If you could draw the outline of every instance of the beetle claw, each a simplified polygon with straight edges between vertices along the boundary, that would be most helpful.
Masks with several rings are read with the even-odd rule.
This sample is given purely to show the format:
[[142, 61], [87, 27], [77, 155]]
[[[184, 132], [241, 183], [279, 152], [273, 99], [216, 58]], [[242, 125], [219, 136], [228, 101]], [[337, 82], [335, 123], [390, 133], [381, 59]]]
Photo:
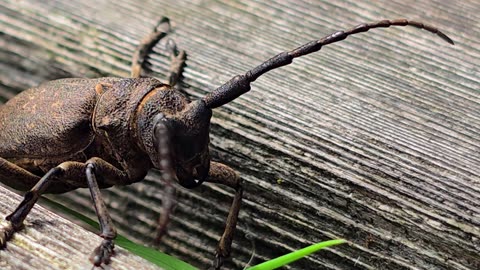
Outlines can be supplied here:
[[107, 239], [106, 239], [102, 241], [102, 242], [92, 253], [90, 257], [90, 261], [92, 262], [95, 267], [101, 267], [102, 265], [106, 265], [110, 264], [111, 260], [111, 257], [114, 253], [114, 245], [113, 240]]
[[218, 252], [216, 252], [212, 267], [211, 266], [210, 270], [219, 270], [222, 266], [224, 262], [225, 258], [223, 255]]
[[0, 225], [0, 250], [5, 248], [7, 244], [7, 240], [8, 242], [12, 237], [15, 232], [16, 232], [15, 228], [11, 222], [9, 221], [6, 222], [8, 223]]

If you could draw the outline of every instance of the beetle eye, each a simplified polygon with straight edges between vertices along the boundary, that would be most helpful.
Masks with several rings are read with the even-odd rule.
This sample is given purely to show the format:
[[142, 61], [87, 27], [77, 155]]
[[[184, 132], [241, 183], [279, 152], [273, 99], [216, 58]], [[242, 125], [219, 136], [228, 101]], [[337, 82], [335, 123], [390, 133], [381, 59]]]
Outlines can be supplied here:
[[205, 145], [203, 142], [201, 143], [198, 142], [198, 137], [194, 138], [195, 137], [181, 137], [176, 144], [177, 146], [177, 154], [179, 154], [179, 157], [184, 161], [190, 161], [193, 159], [198, 157], [205, 149]]

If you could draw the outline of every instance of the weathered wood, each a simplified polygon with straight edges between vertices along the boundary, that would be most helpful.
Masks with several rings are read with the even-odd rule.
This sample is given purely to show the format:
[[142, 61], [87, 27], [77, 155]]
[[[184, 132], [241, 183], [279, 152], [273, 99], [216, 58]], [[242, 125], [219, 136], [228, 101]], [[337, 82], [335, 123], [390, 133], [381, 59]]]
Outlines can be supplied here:
[[[101, 237], [85, 230], [79, 226], [36, 204], [25, 224], [25, 229], [14, 235], [11, 241], [8, 242], [6, 249], [0, 250], [0, 269], [5, 270], [16, 270], [20, 269], [29, 270], [41, 270], [76, 269], [81, 270], [92, 269], [92, 265], [89, 260], [89, 255], [96, 246], [102, 241]], [[112, 263], [109, 265], [111, 270], [145, 269], [158, 270], [160, 268], [143, 259], [132, 254], [124, 249], [117, 246], [115, 249], [116, 255], [112, 257]], [[13, 211], [18, 203], [21, 201], [22, 197], [5, 188], [0, 185], [0, 214], [2, 218]], [[6, 221], [2, 220], [1, 225]]]
[[[452, 47], [430, 34], [413, 28], [378, 30], [355, 36], [262, 77], [254, 84], [251, 92], [215, 111], [211, 138], [214, 157], [239, 171], [245, 182], [245, 198], [229, 269], [240, 269], [248, 261], [252, 252], [252, 244], [244, 235], [249, 234], [255, 243], [255, 263], [319, 241], [339, 237], [349, 239], [352, 244], [316, 254], [293, 264], [288, 269], [480, 269], [480, 128], [479, 65], [480, 59], [478, 26], [480, 7], [476, 1], [352, 1], [226, 1], [117, 1], [12, 1], [0, 3], [0, 92], [4, 100], [21, 90], [46, 80], [63, 77], [128, 76], [131, 55], [139, 39], [151, 30], [160, 16], [170, 16], [175, 32], [170, 36], [189, 54], [182, 86], [194, 97], [202, 96], [234, 75], [240, 74], [277, 53], [358, 23], [387, 18], [409, 18], [436, 25], [458, 44]], [[232, 192], [221, 187], [206, 185], [194, 191], [178, 190], [178, 205], [161, 249], [204, 268], [210, 261], [221, 233]], [[146, 243], [151, 242], [162, 197], [162, 184], [155, 173], [144, 181], [128, 187], [113, 188], [105, 192], [112, 215], [121, 232]], [[86, 189], [59, 197], [63, 202], [94, 217]], [[155, 75], [160, 77], [168, 68], [168, 59], [161, 44], [152, 60]]]

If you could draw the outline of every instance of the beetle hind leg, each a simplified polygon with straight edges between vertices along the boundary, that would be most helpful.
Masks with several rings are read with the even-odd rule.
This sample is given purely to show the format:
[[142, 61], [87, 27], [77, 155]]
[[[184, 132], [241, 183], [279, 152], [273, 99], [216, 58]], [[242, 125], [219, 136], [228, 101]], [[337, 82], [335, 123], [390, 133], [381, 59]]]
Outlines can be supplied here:
[[174, 86], [178, 83], [182, 74], [186, 59], [186, 52], [183, 50], [178, 50], [178, 49], [175, 43], [172, 39], [169, 39], [167, 45], [169, 49], [171, 52], [171, 62], [167, 77], [169, 85]]
[[20, 204], [13, 212], [5, 218], [8, 222], [6, 226], [0, 228], [0, 248], [5, 247], [8, 240], [10, 240], [14, 233], [20, 230], [23, 226], [23, 222], [31, 210], [38, 199], [45, 191], [55, 178], [61, 175], [65, 171], [60, 167], [53, 168], [45, 174], [31, 190], [25, 193], [23, 201]]
[[150, 70], [148, 61], [149, 55], [156, 44], [167, 35], [170, 30], [169, 18], [163, 17], [151, 33], [145, 37], [143, 39], [137, 47], [134, 53], [132, 58], [132, 62], [131, 77], [135, 78], [139, 78], [145, 73]]
[[[170, 32], [170, 24], [168, 18], [163, 17], [152, 32], [143, 39], [137, 47], [132, 58], [131, 77], [135, 78], [139, 78], [150, 72], [151, 72], [151, 65], [149, 61], [150, 54], [157, 43], [162, 39], [167, 36], [168, 32]], [[169, 39], [166, 45], [168, 51], [169, 49], [171, 56], [171, 62], [167, 76], [167, 80], [169, 85], [173, 86], [177, 84], [182, 74], [186, 59], [186, 54], [184, 50], [179, 50], [173, 40]]]

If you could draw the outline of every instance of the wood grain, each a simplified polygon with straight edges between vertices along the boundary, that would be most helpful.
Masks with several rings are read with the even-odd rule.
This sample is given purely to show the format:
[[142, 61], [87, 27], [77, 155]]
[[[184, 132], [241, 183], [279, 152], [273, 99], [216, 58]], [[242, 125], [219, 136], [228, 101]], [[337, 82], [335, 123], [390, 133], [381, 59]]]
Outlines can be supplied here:
[[[63, 269], [88, 270], [101, 268], [93, 268], [88, 258], [93, 249], [100, 244], [102, 238], [95, 234], [84, 230], [83, 228], [38, 205], [36, 205], [31, 212], [23, 230], [15, 234], [11, 241], [8, 242], [6, 249], [0, 251], [0, 268], [3, 270], [36, 270], [41, 269], [50, 270]], [[142, 269], [155, 270], [159, 270], [160, 268], [143, 259], [132, 254], [122, 248], [117, 246], [115, 249], [116, 255], [112, 257], [112, 261], [107, 269], [114, 270]], [[22, 197], [5, 188], [0, 185], [0, 213], [3, 217], [12, 212]], [[1, 223], [3, 226], [4, 219]]]
[[[64, 77], [128, 76], [131, 55], [138, 41], [152, 29], [161, 16], [168, 16], [173, 24], [172, 39], [189, 54], [182, 86], [192, 97], [201, 97], [233, 76], [244, 72], [279, 52], [359, 23], [404, 17], [437, 26], [457, 43], [452, 47], [430, 33], [412, 28], [401, 28], [374, 30], [324, 48], [318, 53], [298, 59], [291, 65], [265, 75], [255, 82], [250, 93], [215, 111], [211, 131], [211, 146], [214, 158], [231, 166], [241, 174], [245, 182], [245, 197], [231, 259], [226, 269], [241, 269], [254, 251], [254, 264], [315, 242], [340, 237], [350, 240], [351, 244], [315, 254], [290, 266], [285, 269], [480, 269], [480, 151], [479, 22], [480, 6], [473, 0], [459, 2], [433, 1], [276, 1], [272, 3], [260, 1], [104, 1], [6, 1], [0, 3], [0, 97], [5, 100], [22, 90], [47, 80]], [[194, 191], [178, 190], [178, 202], [169, 231], [159, 248], [204, 269], [209, 264], [221, 233], [233, 192], [217, 186], [205, 185]], [[128, 187], [116, 187], [104, 192], [120, 233], [145, 243], [151, 243], [163, 193], [158, 174], [152, 172], [145, 181]], [[87, 190], [55, 197], [70, 207], [93, 215]], [[160, 44], [152, 60], [155, 76], [163, 78], [169, 62], [164, 45]]]

